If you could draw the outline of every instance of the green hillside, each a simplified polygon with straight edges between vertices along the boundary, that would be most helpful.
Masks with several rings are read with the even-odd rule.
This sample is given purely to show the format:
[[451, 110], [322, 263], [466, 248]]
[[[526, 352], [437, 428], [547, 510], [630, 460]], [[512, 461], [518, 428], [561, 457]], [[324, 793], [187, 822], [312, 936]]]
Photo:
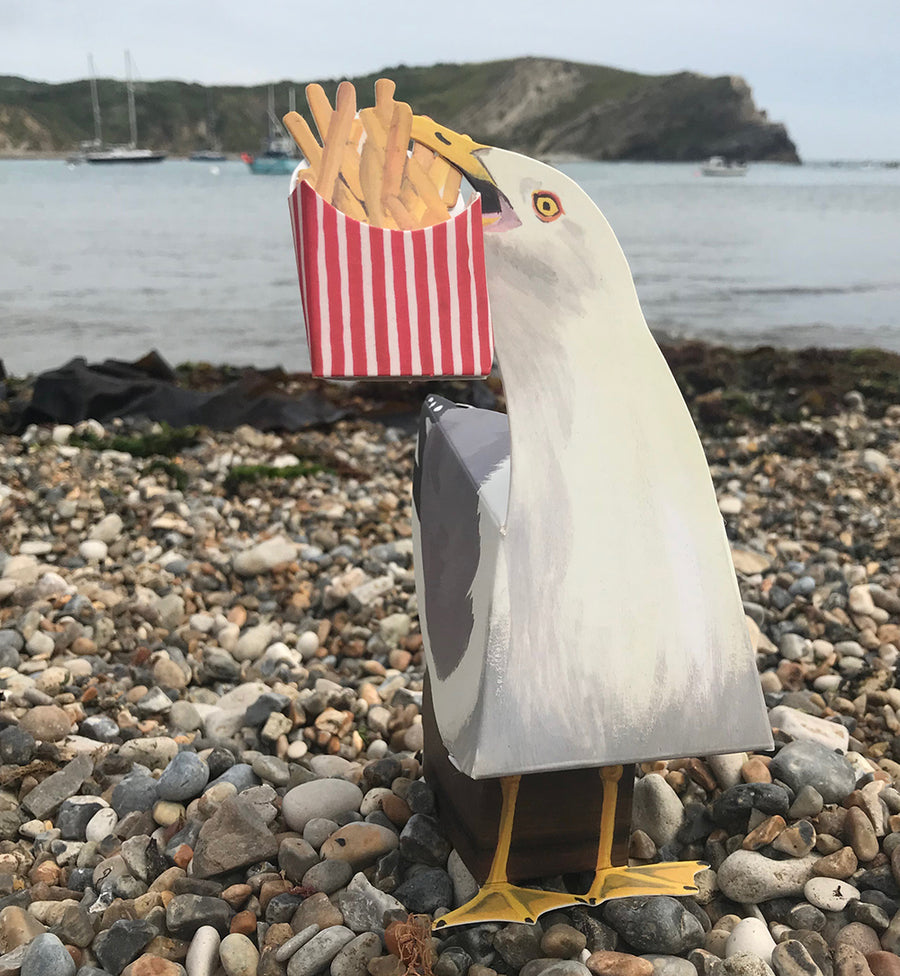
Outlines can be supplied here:
[[[699, 159], [719, 152], [751, 159], [797, 160], [796, 151], [783, 126], [771, 122], [755, 106], [746, 83], [737, 78], [712, 78], [686, 73], [670, 76], [648, 76], [606, 67], [535, 58], [468, 64], [439, 64], [427, 67], [394, 66], [354, 80], [361, 105], [372, 104], [374, 79], [385, 75], [396, 80], [398, 95], [419, 111], [484, 141], [531, 153], [617, 159]], [[216, 142], [225, 152], [256, 150], [266, 134], [267, 87], [205, 86], [175, 81], [140, 82], [136, 97], [140, 145], [185, 154]], [[67, 153], [94, 136], [89, 80], [53, 85], [0, 75], [0, 154], [15, 155], [32, 152]], [[105, 143], [128, 141], [128, 115], [124, 82], [112, 79], [97, 80]], [[275, 85], [276, 112], [287, 112], [290, 88], [296, 89], [299, 109], [305, 113], [303, 90], [307, 80], [282, 80]], [[331, 98], [340, 79], [320, 79]]]

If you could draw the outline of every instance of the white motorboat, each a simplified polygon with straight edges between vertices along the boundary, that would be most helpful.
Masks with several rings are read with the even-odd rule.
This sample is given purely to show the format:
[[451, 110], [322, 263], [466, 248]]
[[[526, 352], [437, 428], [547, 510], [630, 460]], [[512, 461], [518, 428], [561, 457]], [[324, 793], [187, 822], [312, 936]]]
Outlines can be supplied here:
[[701, 166], [701, 172], [703, 176], [722, 177], [742, 177], [746, 175], [748, 168], [746, 164], [740, 162], [729, 160], [722, 156], [717, 155], [709, 158], [707, 162]]

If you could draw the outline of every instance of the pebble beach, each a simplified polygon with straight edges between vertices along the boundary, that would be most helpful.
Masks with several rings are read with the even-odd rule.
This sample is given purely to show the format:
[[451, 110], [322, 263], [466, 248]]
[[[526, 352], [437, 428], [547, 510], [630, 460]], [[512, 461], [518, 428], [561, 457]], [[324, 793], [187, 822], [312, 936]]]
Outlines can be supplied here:
[[[774, 753], [682, 758], [638, 768], [629, 852], [635, 864], [695, 858], [707, 862], [694, 897], [633, 897], [546, 914], [535, 925], [484, 924], [429, 934], [430, 922], [472, 896], [475, 883], [441, 830], [433, 793], [421, 775], [423, 659], [413, 576], [410, 484], [415, 443], [409, 428], [358, 418], [286, 435], [255, 430], [173, 432], [145, 420], [34, 426], [0, 441], [0, 976], [406, 976], [900, 976], [900, 581], [900, 396], [865, 388], [800, 392], [791, 411], [773, 410], [771, 392], [760, 388], [736, 399], [684, 382], [699, 423], [729, 539], [775, 741]], [[573, 880], [555, 877], [537, 883], [558, 890]]]

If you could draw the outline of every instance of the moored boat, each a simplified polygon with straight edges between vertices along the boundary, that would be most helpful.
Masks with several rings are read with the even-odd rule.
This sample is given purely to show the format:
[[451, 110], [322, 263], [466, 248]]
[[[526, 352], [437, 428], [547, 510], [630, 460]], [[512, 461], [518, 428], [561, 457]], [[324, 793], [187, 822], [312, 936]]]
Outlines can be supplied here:
[[741, 177], [746, 175], [748, 168], [744, 163], [737, 161], [729, 160], [722, 156], [717, 155], [709, 158], [707, 162], [701, 166], [701, 172], [703, 176], [724, 177]]

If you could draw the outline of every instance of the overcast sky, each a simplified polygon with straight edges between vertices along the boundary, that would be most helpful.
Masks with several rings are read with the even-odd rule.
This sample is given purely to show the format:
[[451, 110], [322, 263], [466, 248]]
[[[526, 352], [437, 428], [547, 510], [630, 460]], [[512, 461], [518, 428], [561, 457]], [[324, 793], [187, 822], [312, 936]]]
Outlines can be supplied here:
[[553, 0], [549, 4], [515, 0], [464, 0], [442, 7], [433, 0], [318, 0], [214, 0], [0, 0], [0, 74], [15, 74], [38, 80], [59, 81], [85, 77], [87, 54], [92, 53], [99, 76], [123, 77], [123, 50], [130, 49], [142, 79], [174, 78], [209, 83], [260, 83], [274, 80], [348, 76], [398, 64], [429, 64], [439, 61], [478, 61], [532, 54], [617, 66], [647, 73], [667, 73], [687, 69], [707, 74], [739, 74], [751, 84], [757, 105], [785, 124], [804, 158], [900, 158], [900, 0], [750, 0], [744, 4], [729, 0]]

